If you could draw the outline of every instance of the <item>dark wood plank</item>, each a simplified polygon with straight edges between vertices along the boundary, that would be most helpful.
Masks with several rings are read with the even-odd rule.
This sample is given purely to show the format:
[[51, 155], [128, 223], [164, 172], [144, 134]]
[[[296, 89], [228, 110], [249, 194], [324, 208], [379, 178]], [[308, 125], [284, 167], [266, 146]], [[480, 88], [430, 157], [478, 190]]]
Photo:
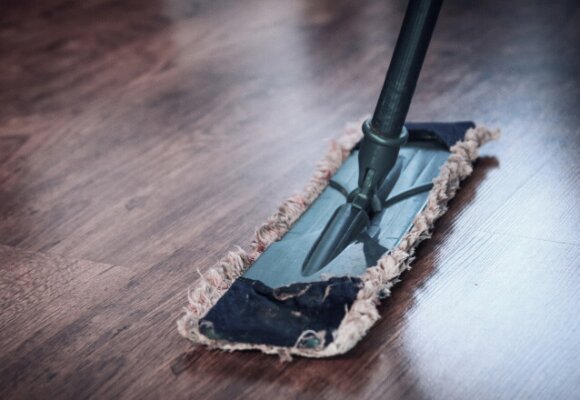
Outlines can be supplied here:
[[410, 113], [410, 120], [470, 119], [503, 129], [504, 137], [484, 149], [476, 170], [437, 227], [434, 238], [420, 247], [414, 267], [381, 308], [383, 319], [352, 353], [330, 360], [297, 360], [290, 365], [254, 352], [228, 354], [190, 347], [174, 329], [189, 285], [230, 246], [248, 243], [253, 231], [282, 200], [303, 187], [331, 137], [338, 135], [345, 122], [356, 120], [373, 109], [406, 2], [344, 1], [277, 2], [273, 1], [49, 0], [41, 2], [7, 1], [0, 6], [0, 194], [0, 398], [235, 398], [572, 398], [580, 391], [579, 276], [580, 252], [579, 164], [580, 88], [580, 8], [576, 1], [540, 2], [449, 2], [445, 4]]
[[[18, 250], [0, 245], [1, 275], [0, 285], [2, 317], [0, 321], [0, 344], [2, 351], [0, 358], [0, 375], [2, 379], [2, 398], [7, 393], [40, 397], [45, 393], [47, 384], [53, 381], [62, 383], [63, 375], [69, 370], [83, 371], [77, 363], [70, 363], [72, 353], [80, 357], [82, 351], [94, 350], [104, 345], [129, 326], [120, 325], [116, 313], [108, 312], [114, 304], [108, 301], [131, 276], [131, 271], [125, 268]], [[56, 396], [59, 392], [51, 392]]]

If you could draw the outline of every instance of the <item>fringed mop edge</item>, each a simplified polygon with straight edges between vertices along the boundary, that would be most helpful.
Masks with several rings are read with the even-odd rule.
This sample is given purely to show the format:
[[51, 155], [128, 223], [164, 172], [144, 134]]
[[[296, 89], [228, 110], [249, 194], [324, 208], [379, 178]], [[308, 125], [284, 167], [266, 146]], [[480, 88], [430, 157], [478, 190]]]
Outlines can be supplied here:
[[447, 204], [455, 195], [459, 188], [460, 182], [473, 172], [472, 164], [478, 156], [479, 146], [500, 137], [499, 129], [492, 131], [480, 125], [467, 131], [463, 140], [451, 147], [449, 158], [441, 168], [428, 197], [427, 205], [415, 218], [412, 226], [397, 247], [386, 253], [380, 258], [376, 266], [371, 267], [362, 275], [363, 287], [334, 334], [334, 341], [327, 346], [314, 349], [297, 347], [284, 347], [210, 340], [199, 332], [199, 322], [240, 275], [274, 242], [281, 239], [294, 223], [327, 186], [331, 177], [347, 158], [362, 136], [360, 124], [348, 124], [342, 136], [332, 142], [329, 151], [318, 164], [314, 175], [301, 194], [294, 195], [284, 202], [272, 216], [257, 231], [248, 252], [239, 247], [229, 252], [204, 274], [200, 274], [200, 278], [188, 291], [189, 304], [185, 308], [185, 314], [177, 322], [179, 333], [194, 343], [229, 351], [256, 349], [268, 354], [276, 354], [287, 361], [294, 355], [319, 358], [342, 354], [352, 349], [380, 317], [377, 308], [381, 299], [389, 296], [390, 290], [402, 272], [410, 268], [414, 251], [421, 241], [429, 238], [435, 221], [447, 211]]

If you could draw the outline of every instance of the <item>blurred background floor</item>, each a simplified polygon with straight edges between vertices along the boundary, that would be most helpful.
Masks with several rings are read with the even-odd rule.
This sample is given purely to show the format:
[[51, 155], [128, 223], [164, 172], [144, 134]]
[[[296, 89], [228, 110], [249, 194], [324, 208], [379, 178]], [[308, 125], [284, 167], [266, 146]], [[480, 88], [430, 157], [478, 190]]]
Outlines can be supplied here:
[[229, 354], [192, 348], [176, 332], [175, 323], [186, 301], [187, 287], [229, 247], [248, 244], [254, 230], [282, 200], [303, 187], [329, 143], [346, 123], [373, 111], [406, 5], [406, 1], [134, 0], [47, 0], [42, 2], [7, 0], [0, 7], [0, 398], [13, 398], [327, 398], [565, 398], [580, 397], [580, 135], [580, 5], [575, 1], [448, 1], [443, 7], [408, 120], [416, 121], [471, 119], [503, 130], [503, 140], [486, 146], [476, 169], [437, 226], [432, 239], [420, 246], [414, 266], [381, 307], [383, 319], [351, 353], [331, 360], [297, 360], [288, 364], [255, 352]]

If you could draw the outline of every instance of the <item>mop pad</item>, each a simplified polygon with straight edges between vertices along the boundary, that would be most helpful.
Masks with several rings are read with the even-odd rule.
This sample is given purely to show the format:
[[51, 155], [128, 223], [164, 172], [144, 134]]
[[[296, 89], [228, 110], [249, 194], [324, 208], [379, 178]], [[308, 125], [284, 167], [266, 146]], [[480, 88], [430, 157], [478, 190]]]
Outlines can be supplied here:
[[446, 212], [448, 203], [460, 189], [460, 182], [471, 174], [480, 146], [500, 136], [499, 131], [467, 123], [441, 124], [406, 124], [412, 138], [426, 132], [443, 147], [447, 147], [448, 155], [432, 182], [423, 205], [402, 237], [396, 241], [396, 245], [378, 256], [375, 263], [355, 276], [322, 276], [312, 281], [273, 288], [257, 280], [242, 276], [272, 244], [281, 240], [323, 192], [332, 190], [332, 179], [356, 149], [363, 136], [359, 123], [349, 125], [342, 136], [332, 142], [329, 151], [318, 164], [314, 175], [302, 192], [289, 198], [278, 209], [257, 231], [247, 251], [239, 247], [229, 252], [212, 267], [200, 276], [190, 289], [185, 314], [178, 322], [179, 333], [196, 344], [230, 351], [256, 349], [268, 354], [277, 354], [284, 360], [290, 360], [293, 355], [308, 357], [328, 357], [348, 352], [360, 340], [380, 317], [377, 308], [381, 300], [387, 297], [402, 273], [410, 268], [414, 252], [420, 242], [430, 237], [435, 221]]

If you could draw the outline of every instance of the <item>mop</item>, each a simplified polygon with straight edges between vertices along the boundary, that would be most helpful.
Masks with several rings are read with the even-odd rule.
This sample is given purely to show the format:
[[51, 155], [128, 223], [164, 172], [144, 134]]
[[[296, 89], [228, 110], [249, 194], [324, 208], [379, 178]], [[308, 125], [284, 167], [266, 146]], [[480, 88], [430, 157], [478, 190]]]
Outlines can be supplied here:
[[404, 123], [439, 12], [443, 0], [410, 0], [380, 96], [373, 115], [358, 126], [348, 126], [344, 134], [332, 143], [330, 150], [317, 166], [316, 172], [302, 193], [289, 198], [257, 231], [248, 251], [238, 248], [228, 253], [198, 279], [190, 289], [185, 314], [178, 321], [179, 332], [194, 343], [230, 351], [254, 349], [289, 360], [294, 355], [309, 357], [327, 357], [345, 353], [354, 347], [380, 317], [377, 307], [412, 261], [415, 248], [430, 235], [436, 220], [446, 212], [448, 201], [456, 195], [461, 181], [470, 175], [481, 145], [500, 136], [498, 131], [492, 131], [468, 121], [445, 123]]

